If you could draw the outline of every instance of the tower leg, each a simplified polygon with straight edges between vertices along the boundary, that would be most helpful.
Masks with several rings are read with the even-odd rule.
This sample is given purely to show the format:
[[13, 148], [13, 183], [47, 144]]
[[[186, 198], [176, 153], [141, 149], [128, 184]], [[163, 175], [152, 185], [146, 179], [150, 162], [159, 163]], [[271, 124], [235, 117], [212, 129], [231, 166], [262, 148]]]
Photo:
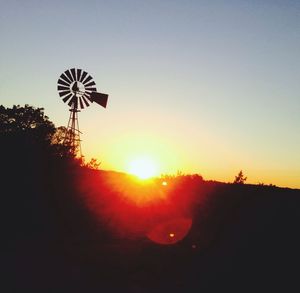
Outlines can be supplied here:
[[83, 158], [82, 153], [80, 135], [81, 133], [79, 129], [78, 116], [78, 112], [81, 112], [80, 111], [72, 106], [70, 110], [70, 114], [65, 136], [64, 139], [64, 145], [68, 146], [69, 148], [70, 153], [75, 157]]

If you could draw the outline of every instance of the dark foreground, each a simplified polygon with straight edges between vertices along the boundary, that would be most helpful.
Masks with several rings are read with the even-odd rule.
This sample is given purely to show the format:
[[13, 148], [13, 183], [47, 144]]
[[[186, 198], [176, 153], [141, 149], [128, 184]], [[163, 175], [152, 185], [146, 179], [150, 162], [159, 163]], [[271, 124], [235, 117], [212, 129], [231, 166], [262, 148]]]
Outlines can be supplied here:
[[56, 127], [44, 114], [43, 109], [27, 106], [0, 107], [0, 143], [1, 163], [0, 167], [1, 197], [1, 273], [0, 292], [139, 292], [271, 292], [275, 290], [281, 292], [300, 292], [299, 269], [300, 191], [266, 186], [237, 185], [203, 181], [200, 176], [183, 176], [166, 179], [169, 185], [163, 186], [160, 179], [143, 185], [123, 174], [94, 171], [86, 167], [81, 167], [74, 158], [72, 149], [64, 144], [65, 131]]
[[[206, 182], [199, 178], [178, 178], [171, 192], [174, 199], [189, 208], [185, 211], [193, 220], [192, 228], [184, 239], [173, 245], [162, 245], [154, 243], [144, 236], [144, 229], [148, 223], [139, 212], [125, 205], [120, 207], [120, 200], [112, 200], [108, 203], [106, 198], [113, 198], [114, 194], [105, 185], [109, 173], [93, 171], [76, 167], [67, 177], [63, 170], [51, 169], [51, 163], [46, 178], [40, 172], [30, 171], [30, 178], [22, 171], [10, 170], [15, 176], [6, 176], [3, 182], [1, 212], [5, 247], [2, 251], [2, 276], [5, 276], [1, 292], [209, 292], [227, 291], [244, 292], [270, 292], [275, 289], [285, 292], [300, 291], [299, 271], [300, 245], [299, 227], [300, 223], [300, 191], [266, 186], [237, 185]], [[88, 198], [94, 196], [99, 193], [98, 203], [87, 205]], [[123, 175], [111, 174], [117, 186]], [[180, 200], [187, 197], [191, 199], [189, 203]], [[114, 204], [119, 206], [119, 210], [114, 210]], [[101, 219], [101, 210], [105, 214]]]

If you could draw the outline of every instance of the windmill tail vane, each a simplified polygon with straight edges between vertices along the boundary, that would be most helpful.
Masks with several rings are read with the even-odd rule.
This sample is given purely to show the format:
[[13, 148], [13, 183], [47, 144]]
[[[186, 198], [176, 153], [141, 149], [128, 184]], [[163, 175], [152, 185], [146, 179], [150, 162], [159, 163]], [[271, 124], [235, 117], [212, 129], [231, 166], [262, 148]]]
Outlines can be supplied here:
[[61, 74], [58, 80], [57, 87], [58, 92], [64, 103], [68, 103], [70, 114], [68, 123], [64, 139], [64, 145], [68, 146], [71, 152], [76, 156], [83, 157], [82, 153], [80, 135], [81, 133], [79, 129], [78, 114], [81, 110], [90, 106], [90, 104], [94, 102], [103, 107], [106, 108], [108, 99], [108, 95], [106, 94], [97, 92], [96, 85], [91, 75], [81, 69], [72, 68], [67, 70]]

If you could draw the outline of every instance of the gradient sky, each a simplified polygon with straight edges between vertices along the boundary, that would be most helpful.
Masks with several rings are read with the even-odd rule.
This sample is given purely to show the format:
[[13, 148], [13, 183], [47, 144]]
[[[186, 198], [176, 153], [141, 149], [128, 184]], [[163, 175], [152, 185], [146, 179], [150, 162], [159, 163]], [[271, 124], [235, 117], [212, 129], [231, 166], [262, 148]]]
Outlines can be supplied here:
[[200, 173], [207, 179], [213, 179], [227, 182], [232, 180], [241, 168], [248, 177], [248, 183], [271, 183], [281, 186], [300, 187], [300, 1], [278, 0], [175, 1], [141, 1], [136, 0], [104, 1], [30, 1], [0, 0], [0, 33], [1, 37], [0, 74], [0, 102], [6, 106], [29, 104], [38, 107], [44, 107], [46, 113], [56, 126], [67, 125], [68, 108], [59, 98], [56, 88], [57, 79], [64, 70], [74, 67], [86, 70], [93, 76], [98, 90], [110, 94], [107, 110], [94, 105], [80, 113], [83, 151], [87, 158], [96, 157], [101, 161], [104, 169], [124, 170], [131, 159], [140, 154], [152, 156], [159, 162], [161, 172], [175, 173], [179, 170], [186, 173]]

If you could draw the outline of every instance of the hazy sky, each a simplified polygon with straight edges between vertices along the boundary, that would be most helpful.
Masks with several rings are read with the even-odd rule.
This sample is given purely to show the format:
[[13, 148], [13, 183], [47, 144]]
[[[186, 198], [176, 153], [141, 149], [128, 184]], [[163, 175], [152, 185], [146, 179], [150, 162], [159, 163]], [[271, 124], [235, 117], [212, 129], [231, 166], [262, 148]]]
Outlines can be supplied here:
[[148, 154], [158, 161], [162, 172], [177, 172], [200, 173], [207, 179], [231, 181], [241, 168], [248, 177], [250, 183], [272, 183], [281, 186], [300, 187], [300, 1], [277, 0], [171, 1], [98, 1], [6, 1], [0, 0], [0, 25], [1, 45], [0, 68], [0, 102], [6, 106], [29, 104], [45, 108], [45, 112], [57, 126], [66, 125], [68, 118], [68, 108], [58, 96], [56, 85], [59, 75], [68, 68], [81, 68], [89, 72], [97, 83], [97, 89], [110, 95], [107, 110], [95, 105], [80, 112], [80, 124], [83, 135], [82, 149], [87, 158], [98, 157], [105, 169], [125, 170], [129, 160], [140, 154]]

